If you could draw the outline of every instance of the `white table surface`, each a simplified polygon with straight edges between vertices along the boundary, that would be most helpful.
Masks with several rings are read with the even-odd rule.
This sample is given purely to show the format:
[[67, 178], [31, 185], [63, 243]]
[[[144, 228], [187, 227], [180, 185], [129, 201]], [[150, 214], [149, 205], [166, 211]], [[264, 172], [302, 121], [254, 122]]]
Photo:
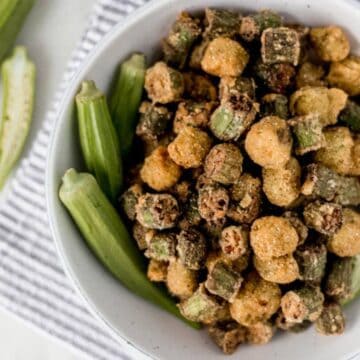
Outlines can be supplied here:
[[[73, 49], [80, 37], [86, 25], [87, 20], [95, 0], [37, 0], [36, 4], [28, 18], [17, 42], [26, 45], [37, 66], [37, 97], [34, 121], [28, 141], [25, 149], [25, 153], [29, 151], [30, 146], [50, 106], [54, 94], [62, 77], [63, 71], [67, 61]], [[45, 335], [11, 315], [0, 310], [0, 360], [70, 360], [81, 359], [80, 355], [74, 352], [59, 342]], [[6, 186], [0, 197], [1, 199], [6, 193]]]

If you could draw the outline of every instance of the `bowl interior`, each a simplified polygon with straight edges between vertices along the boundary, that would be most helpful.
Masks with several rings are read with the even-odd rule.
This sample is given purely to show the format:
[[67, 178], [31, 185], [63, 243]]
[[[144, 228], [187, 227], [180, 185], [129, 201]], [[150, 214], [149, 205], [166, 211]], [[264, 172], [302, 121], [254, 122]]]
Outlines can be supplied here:
[[[130, 293], [104, 269], [88, 249], [73, 223], [58, 199], [58, 191], [60, 180], [66, 169], [71, 167], [82, 168], [75, 120], [73, 114], [73, 99], [83, 79], [94, 79], [101, 89], [108, 89], [111, 80], [118, 63], [134, 51], [140, 51], [146, 54], [150, 63], [160, 43], [178, 13], [183, 10], [197, 11], [209, 6], [239, 9], [245, 11], [270, 8], [283, 14], [287, 19], [310, 25], [337, 24], [344, 27], [350, 35], [354, 52], [359, 50], [358, 34], [360, 34], [360, 5], [354, 0], [247, 0], [240, 1], [219, 0], [158, 0], [150, 3], [112, 31], [93, 52], [68, 90], [61, 107], [53, 137], [49, 157], [47, 175], [47, 189], [48, 205], [52, 230], [67, 271], [92, 311], [98, 315], [114, 332], [151, 356], [166, 359], [206, 359], [219, 359], [224, 357], [208, 338], [206, 333], [190, 329], [180, 321]], [[347, 330], [343, 336], [332, 338], [317, 336], [312, 329], [296, 336], [284, 334], [269, 344], [261, 347], [243, 347], [233, 357], [250, 357], [254, 360], [267, 358], [268, 360], [289, 358], [290, 353], [292, 359], [303, 359], [306, 355], [319, 360], [347, 358], [360, 350], [358, 342], [360, 331], [359, 300], [347, 307], [346, 312], [348, 323]]]

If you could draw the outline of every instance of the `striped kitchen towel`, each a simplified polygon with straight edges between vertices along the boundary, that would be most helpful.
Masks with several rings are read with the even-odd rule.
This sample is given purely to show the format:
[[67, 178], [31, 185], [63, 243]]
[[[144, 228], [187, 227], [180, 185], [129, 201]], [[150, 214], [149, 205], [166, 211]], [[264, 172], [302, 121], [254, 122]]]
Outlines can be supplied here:
[[117, 23], [148, 0], [100, 0], [96, 4], [87, 29], [73, 54], [69, 63], [60, 88], [55, 97], [53, 108], [48, 114], [43, 126], [34, 143], [29, 156], [23, 160], [10, 187], [9, 193], [4, 204], [0, 209], [0, 305], [44, 331], [69, 344], [85, 356], [95, 359], [140, 359], [142, 355], [126, 343], [115, 340], [88, 311], [65, 275], [57, 255], [54, 242], [50, 233], [46, 210], [44, 182], [47, 150], [58, 106], [65, 90], [83, 61], [98, 41]]

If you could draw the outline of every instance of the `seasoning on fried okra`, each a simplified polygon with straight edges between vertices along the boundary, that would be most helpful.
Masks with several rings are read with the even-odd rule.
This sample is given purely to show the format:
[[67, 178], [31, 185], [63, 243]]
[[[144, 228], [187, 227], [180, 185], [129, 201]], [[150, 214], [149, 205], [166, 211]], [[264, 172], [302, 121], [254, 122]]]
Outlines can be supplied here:
[[265, 64], [286, 63], [292, 64], [296, 66], [299, 62], [300, 48], [300, 43], [299, 36], [296, 30], [290, 28], [284, 27], [278, 27], [276, 28], [269, 28], [263, 31], [261, 37], [261, 53], [262, 59]]
[[256, 269], [260, 275], [263, 279], [274, 283], [281, 284], [287, 284], [293, 282], [299, 278], [299, 268], [297, 263], [292, 254], [288, 254], [283, 256], [263, 259], [257, 256], [254, 257], [254, 265]]
[[289, 115], [288, 103], [288, 99], [285, 95], [273, 93], [271, 93], [264, 96], [261, 100], [261, 116], [263, 117], [272, 116], [276, 116], [283, 119], [287, 119]]
[[227, 216], [237, 223], [244, 223], [249, 224], [253, 222], [258, 216], [260, 212], [261, 200], [261, 183], [260, 179], [253, 177], [249, 174], [243, 174], [238, 181], [238, 182], [233, 185], [230, 190], [231, 200]]
[[163, 48], [164, 58], [167, 63], [180, 69], [184, 68], [191, 47], [195, 41], [201, 34], [201, 30], [198, 19], [193, 19], [187, 12], [181, 12], [174, 24], [170, 32], [166, 39], [164, 39], [163, 44]]
[[247, 130], [254, 121], [259, 108], [258, 104], [253, 101], [247, 94], [232, 94], [229, 99], [223, 101], [222, 103], [213, 113], [210, 120], [210, 128], [214, 136], [223, 141], [236, 140]]
[[217, 90], [214, 84], [206, 77], [202, 75], [196, 73], [190, 72], [188, 73], [184, 73], [185, 89], [185, 94], [189, 97], [195, 101], [200, 102], [212, 102], [217, 100]]
[[339, 121], [343, 123], [347, 126], [349, 126], [350, 129], [354, 131], [360, 131], [360, 105], [358, 105], [355, 101], [349, 100], [348, 99], [346, 106], [342, 111], [339, 116]]
[[219, 185], [208, 185], [203, 188], [199, 193], [198, 202], [198, 209], [201, 217], [208, 221], [215, 221], [219, 219], [224, 218], [228, 209], [229, 203], [229, 195], [227, 190], [223, 187]]
[[339, 335], [343, 333], [345, 329], [345, 319], [342, 310], [341, 306], [335, 302], [325, 303], [323, 311], [320, 317], [315, 323], [315, 328], [317, 332], [323, 335]]
[[177, 250], [179, 258], [186, 268], [193, 270], [199, 270], [205, 263], [207, 252], [207, 246], [206, 241], [204, 235], [200, 232], [194, 229], [189, 229], [187, 230], [182, 230], [177, 237]]
[[313, 87], [321, 87], [326, 86], [326, 82], [324, 79], [325, 74], [325, 70], [323, 66], [314, 64], [308, 61], [303, 63], [298, 70], [296, 77], [296, 85], [297, 89], [308, 86]]
[[263, 190], [268, 199], [273, 204], [282, 207], [287, 207], [294, 203], [295, 200], [299, 197], [301, 188], [300, 180], [301, 174], [301, 168], [299, 163], [296, 158], [292, 157], [284, 167], [280, 168], [263, 168], [262, 172], [263, 180]]
[[330, 65], [330, 69], [327, 78], [328, 82], [333, 86], [335, 86], [347, 92], [351, 96], [356, 96], [360, 94], [360, 57], [353, 56], [349, 56], [349, 57], [340, 62], [334, 62]]
[[155, 259], [151, 259], [148, 265], [147, 274], [148, 279], [153, 282], [162, 282], [166, 281], [168, 264], [166, 262], [154, 260]]
[[207, 47], [203, 58], [201, 64], [203, 71], [212, 75], [222, 77], [227, 76], [231, 76], [235, 77], [241, 75], [249, 60], [249, 55], [245, 49], [237, 42], [231, 39], [223, 37], [218, 37], [211, 41]]
[[313, 113], [315, 114], [310, 114], [296, 117], [290, 120], [289, 123], [291, 125], [293, 133], [295, 136], [295, 146], [296, 144], [295, 153], [298, 155], [303, 155], [306, 153], [317, 150], [321, 149], [325, 144], [325, 138], [323, 132], [323, 126], [318, 113]]
[[313, 283], [314, 284], [320, 284], [325, 274], [327, 259], [327, 250], [325, 245], [318, 241], [319, 242], [308, 242], [298, 247], [295, 252], [294, 256], [299, 268], [300, 280]]
[[173, 296], [176, 296], [181, 299], [185, 299], [190, 297], [195, 291], [198, 286], [197, 279], [197, 275], [196, 271], [191, 270], [185, 267], [182, 262], [178, 259], [174, 260], [176, 261], [171, 261], [168, 266], [167, 271], [166, 284], [168, 289]]
[[182, 95], [184, 91], [184, 82], [183, 75], [176, 70], [168, 66], [163, 62], [157, 62], [154, 66], [150, 68], [146, 71], [145, 82], [145, 88], [149, 97], [153, 102], [158, 103], [165, 104], [180, 100]]
[[145, 159], [144, 164], [142, 168], [140, 173], [141, 179], [153, 189], [159, 191], [166, 190], [175, 185], [178, 181], [181, 175], [181, 169], [170, 157], [166, 148], [167, 147], [159, 146]]
[[297, 233], [299, 238], [298, 245], [300, 245], [304, 243], [308, 236], [308, 229], [306, 225], [302, 221], [297, 213], [293, 211], [286, 211], [282, 216], [287, 219], [290, 223], [295, 229]]
[[243, 157], [238, 147], [232, 144], [225, 143], [221, 143], [214, 146], [210, 151], [205, 160], [205, 165], [204, 167], [205, 175], [214, 181], [222, 184], [229, 185], [235, 183], [240, 177], [242, 170]]
[[237, 34], [240, 20], [240, 14], [236, 12], [221, 9], [217, 9], [207, 8], [205, 11], [205, 23], [206, 27], [204, 33], [204, 37], [210, 39], [214, 39], [219, 37], [223, 37], [232, 38]]
[[246, 137], [245, 144], [245, 149], [252, 160], [257, 164], [263, 167], [270, 168], [282, 168], [290, 160], [292, 144], [292, 139], [289, 128], [285, 120], [274, 116], [270, 116], [264, 118], [252, 126]]
[[251, 326], [263, 321], [270, 319], [272, 315], [276, 313], [280, 306], [281, 295], [281, 291], [278, 285], [264, 280], [256, 273], [253, 272], [247, 275], [241, 288], [236, 298], [232, 304], [230, 304], [230, 312], [233, 319], [243, 326]]
[[146, 228], [162, 230], [174, 227], [178, 218], [179, 214], [179, 210], [177, 201], [174, 197], [168, 194], [154, 194], [146, 193], [139, 198], [136, 208], [136, 218], [138, 222]]
[[125, 215], [127, 216], [129, 220], [135, 220], [136, 214], [136, 205], [140, 196], [143, 194], [142, 186], [139, 184], [134, 184], [127, 190], [123, 193], [119, 200], [120, 200], [120, 206]]
[[270, 341], [273, 337], [276, 329], [270, 322], [266, 321], [267, 322], [260, 322], [251, 326], [247, 327], [247, 331], [246, 336], [247, 342], [254, 345], [261, 345], [269, 343]]
[[176, 255], [176, 235], [172, 232], [156, 232], [150, 233], [150, 232], [146, 234], [146, 241], [148, 245], [147, 249], [145, 252], [145, 256], [152, 259], [159, 261], [171, 261], [175, 259]]
[[280, 15], [270, 10], [263, 10], [258, 13], [247, 16], [241, 19], [240, 30], [239, 32], [241, 37], [246, 41], [250, 42], [256, 40], [260, 39], [260, 37], [263, 31], [268, 28], [274, 28], [282, 26], [282, 19]]
[[212, 141], [206, 132], [192, 127], [185, 127], [169, 145], [168, 148], [168, 152], [172, 160], [177, 164], [185, 168], [193, 168], [200, 167], [202, 164], [204, 159], [209, 151], [211, 147]]
[[325, 298], [319, 287], [305, 285], [300, 288], [288, 291], [283, 296], [281, 300], [281, 308], [285, 318], [287, 322], [294, 323], [301, 323], [306, 320], [313, 322], [317, 320], [320, 316], [322, 312], [324, 300]]
[[206, 128], [208, 124], [210, 116], [214, 103], [206, 102], [185, 101], [180, 103], [179, 104], [176, 112], [174, 121], [173, 126], [174, 133], [178, 134], [184, 127], [189, 126], [200, 128]]
[[255, 99], [256, 84], [253, 78], [243, 77], [242, 75], [237, 77], [225, 77], [221, 78], [219, 85], [219, 96], [221, 101], [224, 102], [228, 101], [233, 95], [237, 96], [241, 94], [246, 94], [250, 99]]
[[343, 211], [343, 223], [339, 230], [332, 236], [328, 240], [328, 250], [336, 255], [341, 257], [354, 256], [360, 254], [360, 214], [356, 211], [351, 209], [345, 208]]
[[141, 225], [139, 222], [135, 222], [132, 229], [132, 235], [136, 242], [140, 250], [144, 250], [146, 249], [148, 245], [146, 241], [146, 234], [148, 231], [152, 231], [154, 230], [150, 230]]
[[232, 225], [227, 227], [223, 229], [219, 242], [222, 252], [225, 256], [231, 260], [235, 260], [243, 256], [248, 252], [249, 246], [249, 233], [248, 229], [243, 226], [236, 226]]
[[328, 26], [324, 27], [315, 27], [310, 30], [310, 38], [312, 45], [320, 59], [324, 61], [335, 62], [343, 60], [349, 55], [350, 49], [350, 44], [348, 39], [344, 31], [340, 27], [336, 26]]

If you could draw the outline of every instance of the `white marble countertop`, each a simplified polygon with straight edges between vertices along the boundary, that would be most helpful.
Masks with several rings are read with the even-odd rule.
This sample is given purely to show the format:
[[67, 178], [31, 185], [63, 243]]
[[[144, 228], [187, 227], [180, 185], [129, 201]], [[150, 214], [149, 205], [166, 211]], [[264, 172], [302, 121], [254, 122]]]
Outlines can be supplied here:
[[[37, 68], [37, 94], [35, 114], [34, 120], [30, 135], [25, 148], [25, 153], [29, 151], [32, 142], [51, 104], [52, 99], [60, 81], [67, 61], [73, 49], [85, 28], [88, 17], [95, 0], [38, 0], [27, 20], [16, 43], [27, 45], [31, 58], [35, 61]], [[26, 324], [12, 315], [0, 310], [0, 336], [1, 340], [0, 353], [0, 360], [68, 360], [81, 359], [80, 355], [75, 353], [64, 345]], [[6, 193], [6, 187], [0, 197], [0, 201]]]

